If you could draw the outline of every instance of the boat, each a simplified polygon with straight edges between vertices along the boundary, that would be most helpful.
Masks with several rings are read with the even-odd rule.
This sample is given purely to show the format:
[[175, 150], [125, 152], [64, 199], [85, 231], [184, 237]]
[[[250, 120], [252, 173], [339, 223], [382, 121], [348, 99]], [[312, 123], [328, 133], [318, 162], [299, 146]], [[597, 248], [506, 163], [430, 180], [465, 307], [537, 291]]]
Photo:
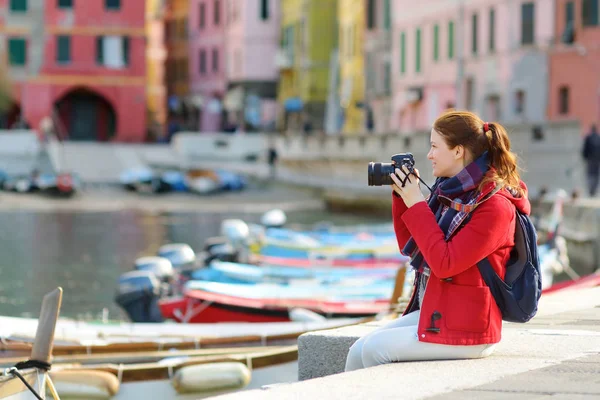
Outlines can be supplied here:
[[53, 338], [62, 300], [62, 289], [58, 288], [44, 296], [33, 345], [28, 359], [18, 359], [19, 363], [10, 362], [0, 377], [0, 399], [7, 400], [30, 400], [44, 398], [48, 389], [51, 393], [53, 398], [58, 400], [59, 396], [48, 373], [52, 356]]

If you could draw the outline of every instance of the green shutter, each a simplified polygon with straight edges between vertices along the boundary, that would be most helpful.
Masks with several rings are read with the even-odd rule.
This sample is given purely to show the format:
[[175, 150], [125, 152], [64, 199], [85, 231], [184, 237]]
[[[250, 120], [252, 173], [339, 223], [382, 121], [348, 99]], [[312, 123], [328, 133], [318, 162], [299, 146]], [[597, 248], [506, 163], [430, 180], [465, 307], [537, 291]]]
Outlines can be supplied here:
[[123, 54], [124, 60], [124, 64], [129, 67], [130, 59], [130, 38], [126, 36], [122, 38]]
[[71, 9], [73, 6], [73, 0], [58, 0], [58, 8]]
[[10, 9], [11, 11], [22, 12], [26, 12], [28, 7], [27, 0], [10, 0]]
[[406, 37], [404, 32], [401, 33], [400, 44], [400, 53], [401, 57], [400, 64], [400, 70], [401, 74], [404, 74], [406, 70]]
[[448, 59], [451, 59], [450, 60], [454, 58], [454, 22], [450, 21], [448, 25]]
[[433, 57], [434, 61], [438, 61], [439, 59], [439, 25], [437, 24], [435, 25], [434, 26], [434, 35], [433, 52], [434, 50]]
[[69, 63], [71, 60], [71, 53], [70, 55], [71, 45], [70, 36], [60, 35], [62, 36], [57, 36], [57, 42], [56, 59], [57, 63]]
[[24, 66], [26, 63], [26, 40], [23, 38], [9, 38], [9, 61], [10, 65], [19, 66]]
[[390, 30], [391, 28], [392, 22], [391, 1], [392, 0], [384, 0], [384, 26], [385, 30]]
[[416, 48], [416, 52], [415, 57], [416, 55], [415, 66], [415, 70], [417, 73], [421, 72], [421, 30], [419, 27], [416, 31], [416, 39], [415, 37], [416, 42], [415, 44]]
[[97, 36], [96, 39], [96, 61], [98, 65], [104, 65], [103, 44], [103, 36]]

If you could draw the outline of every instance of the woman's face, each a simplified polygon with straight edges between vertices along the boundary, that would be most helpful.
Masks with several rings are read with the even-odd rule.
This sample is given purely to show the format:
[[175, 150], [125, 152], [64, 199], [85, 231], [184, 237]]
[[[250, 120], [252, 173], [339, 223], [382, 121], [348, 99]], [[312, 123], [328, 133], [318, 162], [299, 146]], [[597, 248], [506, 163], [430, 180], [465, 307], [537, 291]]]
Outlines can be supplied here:
[[431, 147], [427, 157], [432, 163], [433, 176], [438, 177], [453, 177], [464, 168], [464, 150], [462, 146], [457, 146], [452, 149], [450, 149], [440, 134], [433, 129], [431, 130], [430, 143]]

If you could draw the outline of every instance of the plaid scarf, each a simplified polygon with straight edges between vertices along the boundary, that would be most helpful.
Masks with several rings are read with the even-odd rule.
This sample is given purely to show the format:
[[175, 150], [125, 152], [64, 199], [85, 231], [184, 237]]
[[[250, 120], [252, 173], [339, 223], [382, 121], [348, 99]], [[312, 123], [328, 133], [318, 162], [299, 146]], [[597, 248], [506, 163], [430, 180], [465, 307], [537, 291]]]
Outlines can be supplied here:
[[[479, 194], [476, 189], [489, 169], [488, 153], [484, 152], [480, 157], [468, 165], [456, 175], [450, 178], [437, 178], [428, 201], [428, 205], [434, 214], [437, 222], [445, 236], [445, 240], [448, 240], [474, 208]], [[414, 239], [411, 237], [401, 252], [410, 257], [412, 267], [418, 272], [423, 273], [427, 264]]]

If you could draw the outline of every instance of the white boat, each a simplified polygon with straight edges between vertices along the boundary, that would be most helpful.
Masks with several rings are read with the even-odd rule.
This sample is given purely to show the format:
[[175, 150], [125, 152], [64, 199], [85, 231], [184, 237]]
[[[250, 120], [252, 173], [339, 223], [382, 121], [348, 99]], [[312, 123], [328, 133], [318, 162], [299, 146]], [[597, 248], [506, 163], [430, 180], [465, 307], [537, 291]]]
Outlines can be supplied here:
[[39, 319], [36, 328], [36, 334], [29, 360], [24, 363], [18, 363], [14, 367], [6, 369], [0, 377], [0, 399], [7, 400], [27, 400], [46, 399], [46, 391], [50, 392], [55, 400], [60, 399], [48, 374], [52, 352], [54, 334], [62, 299], [62, 289], [58, 288], [44, 296]]

